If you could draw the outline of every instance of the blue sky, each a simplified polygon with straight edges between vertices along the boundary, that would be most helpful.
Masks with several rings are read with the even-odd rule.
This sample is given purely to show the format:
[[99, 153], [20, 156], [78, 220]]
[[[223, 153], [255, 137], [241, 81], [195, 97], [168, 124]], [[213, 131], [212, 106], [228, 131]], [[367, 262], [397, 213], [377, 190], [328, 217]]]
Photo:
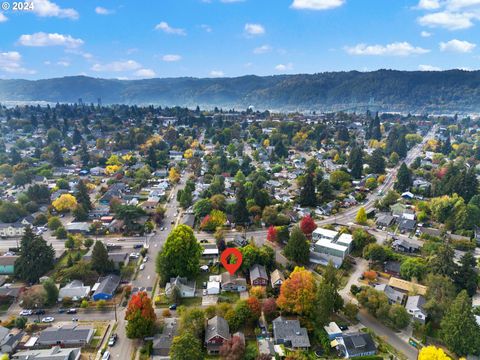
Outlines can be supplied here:
[[265, 75], [350, 70], [368, 71], [383, 68], [410, 70], [479, 69], [480, 0], [155, 0], [142, 1], [46, 0], [32, 0], [34, 9], [19, 11], [8, 10], [0, 12], [0, 78], [38, 79], [80, 74], [97, 77], [128, 79], [189, 76], [199, 77], [238, 76], [249, 74]]

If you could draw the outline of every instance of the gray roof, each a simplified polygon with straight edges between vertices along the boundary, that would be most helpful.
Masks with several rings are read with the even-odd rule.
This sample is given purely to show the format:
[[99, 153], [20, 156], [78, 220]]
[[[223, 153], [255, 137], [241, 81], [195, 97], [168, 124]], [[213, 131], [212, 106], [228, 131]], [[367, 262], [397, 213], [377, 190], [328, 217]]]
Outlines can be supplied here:
[[163, 329], [163, 333], [158, 337], [154, 339], [153, 344], [153, 348], [158, 350], [163, 349], [170, 349], [174, 336], [176, 336], [178, 326], [176, 318], [165, 318], [164, 320], [165, 324]]
[[100, 284], [94, 294], [94, 295], [103, 293], [113, 295], [120, 283], [120, 277], [116, 275], [112, 274], [102, 278], [99, 278], [99, 282]]
[[0, 265], [5, 266], [14, 265], [16, 260], [17, 260], [18, 256], [0, 256]]
[[287, 347], [289, 342], [293, 348], [305, 348], [310, 347], [310, 343], [307, 331], [305, 328], [300, 327], [300, 322], [296, 319], [290, 320], [284, 318], [281, 316], [273, 320], [273, 331], [274, 335], [275, 343], [284, 343]]
[[77, 354], [81, 352], [80, 348], [63, 349], [59, 347], [52, 347], [54, 348], [39, 350], [41, 349], [31, 350], [27, 350], [18, 352], [12, 355], [13, 359], [24, 360], [35, 360], [39, 359], [52, 360], [73, 360], [77, 358]]
[[38, 344], [51, 344], [67, 342], [72, 342], [85, 343], [90, 341], [92, 337], [94, 332], [93, 328], [89, 327], [69, 326], [63, 326], [61, 327], [54, 327], [48, 328], [40, 332], [39, 337], [37, 341]]
[[401, 219], [399, 225], [400, 228], [406, 230], [412, 230], [414, 229], [416, 225], [416, 221], [415, 220], [405, 219]]
[[374, 342], [370, 334], [366, 333], [355, 333], [353, 334], [344, 335], [343, 338], [344, 343], [350, 357], [357, 355], [362, 354], [368, 353], [376, 351], [376, 347]]
[[407, 310], [413, 310], [418, 309], [423, 310], [423, 305], [425, 304], [426, 300], [423, 296], [419, 295], [415, 295], [417, 296], [409, 296], [407, 301], [405, 307]]
[[205, 342], [207, 342], [214, 337], [219, 336], [226, 340], [230, 340], [230, 335], [228, 322], [224, 318], [216, 316], [208, 320], [206, 329], [205, 334]]
[[195, 220], [195, 215], [191, 214], [184, 214], [183, 217], [182, 222], [183, 224], [188, 226], [192, 228], [193, 228]]
[[252, 281], [255, 279], [261, 278], [266, 279], [268, 280], [268, 276], [265, 268], [263, 265], [255, 264], [250, 269], [250, 280]]

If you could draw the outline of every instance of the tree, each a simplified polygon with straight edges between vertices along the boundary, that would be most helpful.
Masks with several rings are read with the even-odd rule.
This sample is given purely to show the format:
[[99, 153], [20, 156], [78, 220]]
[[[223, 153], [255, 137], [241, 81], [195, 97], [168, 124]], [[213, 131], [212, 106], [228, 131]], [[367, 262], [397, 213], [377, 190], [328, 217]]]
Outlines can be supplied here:
[[313, 172], [308, 172], [305, 176], [303, 185], [300, 191], [300, 193], [299, 202], [301, 206], [313, 207], [316, 206], [316, 191], [314, 183], [314, 177]]
[[371, 260], [378, 263], [382, 263], [386, 261], [390, 256], [390, 254], [388, 250], [383, 246], [375, 243], [374, 243], [367, 245], [364, 249], [363, 253], [363, 257], [368, 260]]
[[284, 253], [287, 258], [292, 261], [299, 264], [307, 264], [309, 259], [309, 245], [306, 238], [304, 234], [298, 226], [297, 226], [292, 229], [289, 240], [286, 246], [285, 245]]
[[97, 240], [94, 245], [92, 252], [91, 263], [92, 269], [98, 272], [99, 274], [104, 275], [113, 270], [113, 262], [109, 259], [108, 252], [105, 246], [101, 240]]
[[244, 187], [242, 183], [239, 183], [237, 189], [236, 196], [236, 200], [233, 211], [234, 220], [236, 224], [247, 224], [249, 221], [249, 214], [247, 208], [246, 196]]
[[276, 301], [275, 298], [268, 298], [263, 301], [262, 308], [263, 312], [267, 319], [268, 320], [272, 320], [276, 313], [277, 309]]
[[402, 329], [406, 327], [410, 322], [410, 316], [407, 311], [403, 306], [398, 304], [395, 304], [390, 307], [388, 315], [389, 319], [392, 323], [397, 329]]
[[[24, 317], [17, 317], [15, 320], [15, 327], [19, 329], [24, 329], [28, 321], [28, 318]], [[0, 360], [9, 360], [9, 358], [8, 354], [4, 354], [6, 355], [6, 358], [2, 357], [0, 357]]]
[[76, 199], [73, 195], [69, 194], [62, 194], [62, 195], [52, 202], [52, 206], [59, 212], [65, 212], [70, 211], [76, 208], [77, 204], [77, 200]]
[[425, 347], [424, 347], [420, 350], [418, 360], [451, 360], [451, 358], [445, 354], [445, 353], [442, 348], [437, 348], [434, 346], [427, 346]]
[[40, 308], [44, 307], [47, 301], [47, 295], [45, 290], [42, 285], [34, 285], [27, 290], [22, 293], [22, 306], [27, 309]]
[[367, 222], [367, 216], [365, 208], [362, 206], [357, 213], [355, 220], [355, 222], [361, 225], [365, 225]]
[[59, 291], [56, 285], [53, 280], [49, 279], [48, 279], [42, 282], [42, 284], [46, 293], [46, 304], [49, 306], [53, 306], [58, 301], [58, 297]]
[[245, 346], [244, 342], [240, 337], [236, 336], [232, 336], [231, 339], [223, 343], [223, 344], [220, 348], [219, 353], [222, 359], [229, 360], [242, 360], [245, 352]]
[[48, 228], [51, 230], [55, 230], [60, 227], [62, 226], [62, 222], [61, 222], [60, 218], [56, 217], [57, 216], [53, 216], [49, 218], [48, 223]]
[[348, 165], [350, 169], [350, 174], [354, 179], [358, 179], [361, 177], [363, 169], [363, 154], [361, 149], [357, 146], [354, 146], [349, 154]]
[[268, 228], [267, 235], [267, 241], [274, 243], [278, 241], [277, 232], [277, 228], [272, 225]]
[[19, 255], [15, 262], [15, 276], [20, 279], [32, 283], [37, 283], [38, 279], [54, 267], [55, 259], [55, 252], [52, 246], [47, 244], [47, 242], [40, 236], [35, 235], [30, 227], [27, 227], [21, 241]]
[[89, 194], [88, 193], [88, 189], [84, 181], [80, 180], [78, 183], [76, 190], [75, 197], [77, 201], [77, 203], [82, 205], [85, 210], [88, 211], [92, 209], [92, 206]]
[[459, 290], [466, 290], [469, 296], [472, 297], [475, 295], [477, 289], [478, 283], [478, 278], [476, 270], [476, 261], [471, 250], [463, 255], [460, 261], [460, 265], [455, 275], [455, 283]]
[[400, 166], [400, 167], [397, 174], [397, 180], [395, 184], [394, 188], [401, 193], [402, 192], [408, 191], [412, 185], [412, 180], [410, 171], [405, 163], [403, 162]]
[[212, 205], [210, 200], [208, 199], [201, 199], [194, 204], [193, 209], [194, 212], [197, 218], [202, 218], [209, 214], [212, 210]]
[[314, 309], [317, 295], [316, 292], [316, 283], [311, 272], [302, 267], [295, 267], [294, 271], [290, 275], [282, 284], [280, 290], [280, 294], [277, 300], [277, 304], [280, 309], [284, 311], [301, 315], [310, 315]]
[[200, 229], [207, 231], [214, 231], [219, 227], [223, 226], [226, 223], [227, 219], [225, 213], [219, 210], [212, 210], [210, 214], [206, 216], [205, 216], [200, 225]]
[[354, 321], [356, 318], [359, 311], [359, 309], [357, 305], [351, 302], [350, 302], [346, 304], [345, 305], [343, 309], [343, 313], [349, 320]]
[[152, 306], [151, 300], [148, 296], [146, 292], [143, 291], [133, 295], [128, 304], [125, 317], [128, 322], [126, 326], [126, 334], [129, 339], [142, 339], [145, 337], [152, 336], [155, 329], [156, 315]]
[[156, 268], [163, 281], [178, 276], [193, 278], [198, 273], [200, 264], [200, 258], [202, 254], [202, 247], [194, 236], [193, 231], [189, 226], [184, 225], [180, 225], [174, 228], [168, 236], [162, 250], [158, 253], [156, 261]]
[[400, 267], [400, 273], [401, 277], [408, 280], [415, 279], [418, 281], [421, 281], [427, 272], [427, 265], [422, 258], [414, 258], [410, 257], [403, 261]]
[[385, 171], [385, 161], [383, 151], [380, 149], [375, 149], [372, 153], [369, 162], [370, 171], [375, 174], [383, 174]]
[[307, 215], [303, 217], [300, 223], [300, 228], [304, 234], [308, 237], [310, 237], [312, 233], [317, 227], [317, 226], [315, 223], [315, 222], [310, 215]]
[[176, 169], [177, 168], [172, 167], [169, 171], [169, 175], [168, 177], [170, 182], [174, 183], [178, 183], [180, 179], [180, 175]]
[[200, 340], [191, 333], [187, 331], [182, 333], [180, 335], [173, 338], [172, 345], [169, 353], [171, 360], [203, 360], [204, 358], [202, 350], [202, 346]]
[[74, 214], [75, 221], [80, 222], [87, 221], [88, 219], [88, 213], [85, 209], [83, 205], [79, 204], [73, 211], [73, 216]]
[[437, 250], [436, 254], [430, 261], [429, 266], [432, 273], [446, 276], [452, 279], [456, 271], [457, 267], [454, 261], [454, 249], [450, 245], [446, 244], [440, 246]]
[[261, 306], [260, 302], [257, 297], [252, 296], [247, 299], [247, 306], [248, 306], [253, 318], [257, 319], [260, 317], [261, 311]]
[[128, 232], [140, 229], [140, 225], [136, 223], [136, 220], [145, 215], [145, 211], [141, 208], [137, 206], [131, 205], [120, 205], [115, 208], [116, 219], [117, 218], [124, 221], [124, 225], [127, 231]]
[[441, 275], [429, 274], [426, 279], [427, 290], [426, 295], [426, 303], [424, 304], [424, 308], [433, 322], [439, 324], [444, 315], [445, 311], [449, 308], [452, 302], [455, 298], [456, 292], [455, 286], [450, 278]]
[[204, 330], [205, 320], [205, 313], [202, 309], [198, 308], [188, 308], [186, 309], [182, 309], [180, 316], [180, 330], [183, 332], [190, 332], [198, 338], [200, 339]]
[[353, 232], [352, 236], [353, 242], [353, 250], [356, 251], [363, 251], [363, 250], [368, 244], [373, 243], [376, 241], [375, 237], [367, 232], [366, 230], [362, 229], [355, 229]]
[[444, 341], [448, 348], [457, 354], [463, 356], [471, 354], [478, 354], [480, 350], [480, 327], [476, 322], [475, 317], [472, 311], [472, 307], [471, 300], [465, 290], [462, 290], [447, 310], [443, 319], [441, 322], [441, 333]]

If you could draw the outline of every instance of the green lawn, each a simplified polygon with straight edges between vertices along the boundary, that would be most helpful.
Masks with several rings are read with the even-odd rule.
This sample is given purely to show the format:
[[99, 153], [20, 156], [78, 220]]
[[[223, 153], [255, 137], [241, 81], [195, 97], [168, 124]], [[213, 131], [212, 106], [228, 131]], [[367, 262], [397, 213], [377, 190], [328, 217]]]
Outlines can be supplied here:
[[185, 298], [181, 300], [181, 305], [188, 307], [196, 307], [201, 306], [202, 302], [202, 298], [200, 297], [195, 297], [191, 298]]

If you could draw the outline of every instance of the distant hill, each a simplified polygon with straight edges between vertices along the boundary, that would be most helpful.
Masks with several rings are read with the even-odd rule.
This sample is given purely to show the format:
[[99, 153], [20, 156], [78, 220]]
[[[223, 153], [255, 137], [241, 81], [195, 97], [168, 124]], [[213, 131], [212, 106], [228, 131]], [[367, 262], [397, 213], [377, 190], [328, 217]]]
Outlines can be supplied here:
[[245, 76], [233, 78], [173, 78], [134, 80], [123, 80], [105, 79], [77, 76], [32, 81], [26, 80], [0, 80], [0, 102], [19, 101], [77, 102], [80, 97], [84, 103], [96, 102], [100, 97], [103, 104], [121, 103], [132, 104], [144, 104], [213, 107], [244, 109], [248, 106], [254, 106], [258, 109], [289, 110], [303, 110], [329, 111], [334, 110], [359, 111], [368, 107], [373, 110], [390, 111], [441, 113], [465, 113], [480, 112], [480, 71], [451, 70], [438, 72], [378, 70], [373, 72], [331, 72], [327, 73], [269, 76]]

